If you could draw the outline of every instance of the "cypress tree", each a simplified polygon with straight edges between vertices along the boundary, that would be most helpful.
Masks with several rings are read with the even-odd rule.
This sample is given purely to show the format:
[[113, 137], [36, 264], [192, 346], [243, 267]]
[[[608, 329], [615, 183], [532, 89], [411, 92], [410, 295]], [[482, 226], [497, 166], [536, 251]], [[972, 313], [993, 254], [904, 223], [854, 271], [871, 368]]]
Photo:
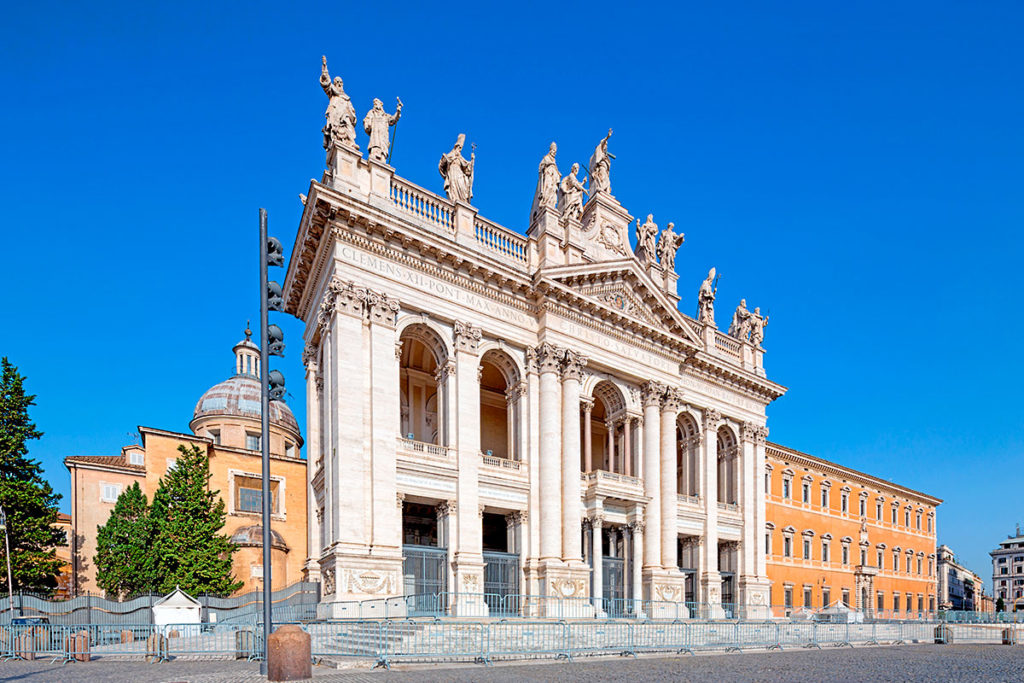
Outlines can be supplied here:
[[114, 598], [125, 598], [131, 595], [156, 589], [151, 550], [153, 535], [148, 502], [138, 483], [136, 482], [119, 496], [107, 522], [97, 528], [97, 551], [93, 560], [97, 574], [97, 585]]
[[153, 569], [157, 590], [167, 593], [177, 586], [194, 595], [205, 593], [225, 595], [238, 590], [244, 583], [231, 577], [232, 556], [236, 548], [227, 535], [220, 533], [226, 519], [225, 504], [217, 491], [209, 491], [210, 470], [208, 458], [204, 450], [195, 445], [188, 447], [182, 445], [175, 467], [162, 478], [153, 499], [151, 510], [154, 538], [152, 549]]
[[[57, 504], [61, 498], [43, 478], [40, 463], [28, 457], [28, 441], [40, 438], [43, 434], [30, 419], [28, 409], [35, 404], [35, 396], [24, 392], [24, 378], [5, 356], [0, 362], [2, 369], [0, 376], [0, 504], [7, 514], [7, 532], [9, 537], [14, 590], [49, 593], [56, 587], [62, 563], [56, 556], [56, 547], [65, 543], [65, 532], [55, 526], [58, 513]], [[0, 590], [7, 591], [7, 573], [0, 570]]]

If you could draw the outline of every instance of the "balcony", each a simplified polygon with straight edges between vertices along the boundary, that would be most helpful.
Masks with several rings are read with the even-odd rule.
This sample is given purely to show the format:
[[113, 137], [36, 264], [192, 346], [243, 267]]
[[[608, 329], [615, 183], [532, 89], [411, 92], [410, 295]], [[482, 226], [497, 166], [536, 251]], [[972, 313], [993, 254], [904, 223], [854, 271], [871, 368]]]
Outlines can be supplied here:
[[600, 470], [596, 470], [580, 474], [585, 491], [601, 497], [641, 502], [647, 500], [644, 494], [644, 486], [641, 479], [627, 475]]
[[449, 459], [451, 456], [451, 449], [447, 447], [434, 444], [417, 441], [399, 436], [397, 439], [397, 450], [399, 454], [429, 456], [434, 458]]

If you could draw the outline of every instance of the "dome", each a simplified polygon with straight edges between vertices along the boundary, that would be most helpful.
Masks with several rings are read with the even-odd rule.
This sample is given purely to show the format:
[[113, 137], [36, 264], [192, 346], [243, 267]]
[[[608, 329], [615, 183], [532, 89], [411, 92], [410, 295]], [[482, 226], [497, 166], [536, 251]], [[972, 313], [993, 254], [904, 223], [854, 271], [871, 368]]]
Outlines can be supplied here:
[[[259, 379], [251, 375], [237, 375], [208, 389], [197, 402], [194, 412], [193, 420], [209, 416], [234, 416], [259, 420], [261, 416], [261, 384]], [[300, 431], [294, 414], [284, 402], [273, 400], [269, 402], [269, 415], [270, 423], [298, 435]]]
[[[231, 535], [231, 542], [239, 546], [262, 546], [262, 539], [263, 527], [260, 525], [252, 525], [239, 528]], [[288, 547], [280, 533], [271, 528], [271, 547], [287, 551]]]

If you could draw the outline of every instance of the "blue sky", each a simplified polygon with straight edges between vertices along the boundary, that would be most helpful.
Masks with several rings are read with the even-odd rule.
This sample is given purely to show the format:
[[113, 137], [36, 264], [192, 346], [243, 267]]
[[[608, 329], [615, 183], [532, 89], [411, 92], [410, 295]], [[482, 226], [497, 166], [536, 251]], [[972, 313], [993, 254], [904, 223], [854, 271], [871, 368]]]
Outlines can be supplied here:
[[[768, 409], [772, 439], [941, 497], [938, 536], [986, 578], [989, 551], [1024, 518], [1024, 433], [1019, 406], [1021, 371], [1024, 180], [1023, 7], [1018, 3], [675, 3], [627, 9], [620, 4], [427, 5], [422, 3], [238, 4], [184, 3], [12, 4], [0, 29], [5, 106], [0, 107], [0, 215], [7, 296], [0, 298], [0, 352], [19, 365], [39, 403], [32, 415], [46, 436], [31, 447], [58, 491], [67, 494], [66, 454], [115, 454], [140, 424], [184, 431], [201, 392], [231, 373], [231, 347], [257, 312], [257, 208], [268, 208], [271, 232], [290, 248], [301, 210], [298, 196], [323, 169], [320, 129], [326, 100], [318, 84], [321, 53], [344, 82], [361, 118], [378, 96], [391, 112], [397, 95], [405, 102], [392, 161], [402, 176], [440, 192], [437, 160], [461, 131], [478, 144], [474, 203], [486, 217], [523, 231], [541, 157], [556, 139], [562, 168], [585, 159], [611, 126], [612, 190], [632, 214], [673, 222], [687, 235], [677, 260], [684, 311], [691, 314], [699, 282], [712, 264], [721, 272], [718, 317], [723, 326], [740, 297], [772, 313], [765, 340], [768, 375], [791, 390]], [[300, 321], [278, 317], [290, 345], [283, 363], [294, 411], [304, 425]]]

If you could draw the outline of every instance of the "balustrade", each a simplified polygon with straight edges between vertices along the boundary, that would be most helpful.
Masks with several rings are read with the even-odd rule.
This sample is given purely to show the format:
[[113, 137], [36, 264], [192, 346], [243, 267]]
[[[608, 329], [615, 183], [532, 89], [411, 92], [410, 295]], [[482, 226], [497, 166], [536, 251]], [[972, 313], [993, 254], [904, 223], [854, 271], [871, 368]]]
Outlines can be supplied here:
[[437, 457], [448, 458], [451, 450], [447, 447], [413, 440], [402, 437], [398, 437], [398, 450], [429, 455]]
[[477, 242], [486, 250], [494, 252], [510, 260], [515, 264], [523, 266], [527, 265], [528, 259], [527, 241], [524, 237], [505, 228], [478, 217], [475, 223], [474, 230]]
[[390, 193], [391, 200], [396, 207], [402, 211], [441, 228], [444, 232], [454, 233], [453, 208], [449, 202], [401, 178], [393, 177], [391, 182]]

